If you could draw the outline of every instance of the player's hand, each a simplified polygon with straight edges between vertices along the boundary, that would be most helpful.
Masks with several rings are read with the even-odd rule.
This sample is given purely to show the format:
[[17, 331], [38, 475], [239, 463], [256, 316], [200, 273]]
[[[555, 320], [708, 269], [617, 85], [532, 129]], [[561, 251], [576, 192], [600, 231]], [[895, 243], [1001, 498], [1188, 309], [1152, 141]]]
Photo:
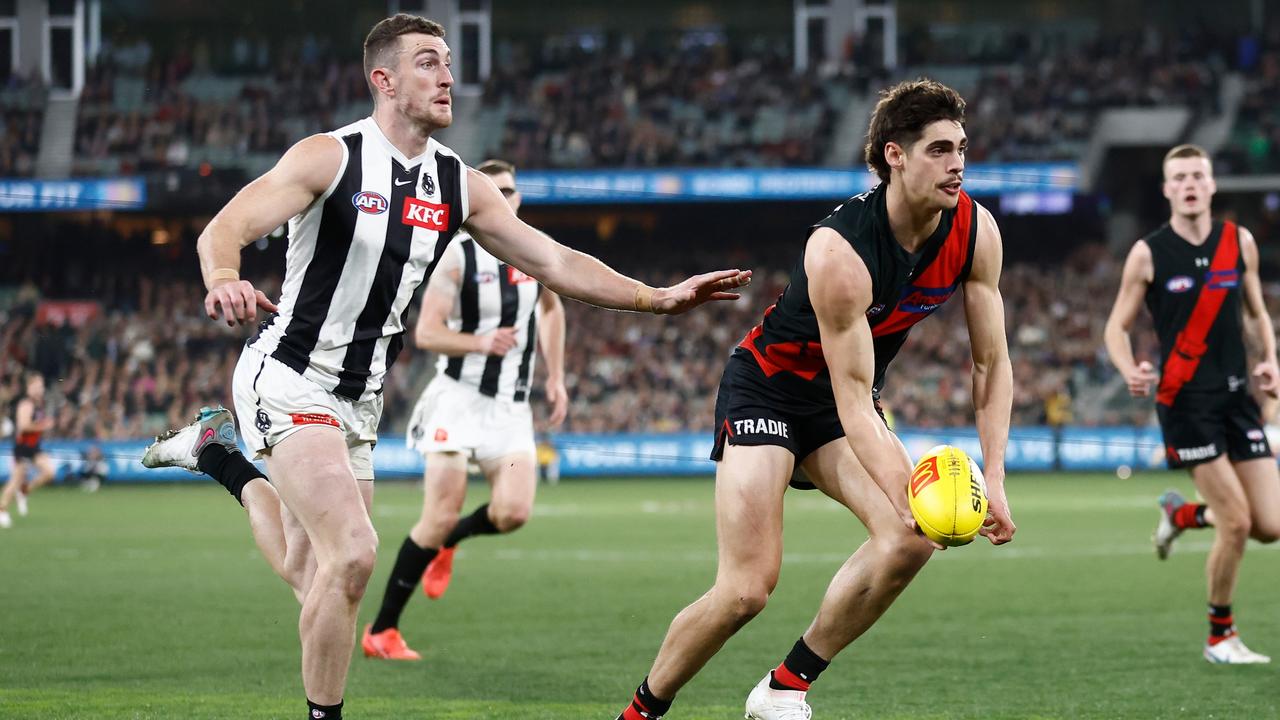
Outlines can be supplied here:
[[546, 385], [546, 398], [551, 407], [551, 411], [548, 421], [548, 429], [558, 428], [566, 419], [568, 407], [568, 395], [562, 379], [554, 381], [549, 378]]
[[1132, 372], [1125, 374], [1125, 379], [1130, 395], [1134, 397], [1147, 397], [1150, 393], [1150, 386], [1159, 379], [1151, 363], [1147, 361], [1142, 361], [1135, 366]]
[[488, 333], [477, 335], [478, 343], [477, 353], [496, 356], [503, 356], [517, 345], [516, 330], [511, 327], [500, 327]]
[[693, 276], [676, 286], [656, 289], [652, 298], [652, 309], [655, 314], [677, 314], [685, 312], [709, 301], [736, 300], [741, 295], [730, 291], [746, 285], [750, 282], [752, 274], [750, 270], [743, 271], [734, 269], [720, 271]]
[[1258, 381], [1258, 387], [1271, 398], [1280, 398], [1280, 369], [1274, 361], [1265, 361], [1257, 364], [1253, 371], [1253, 375]]
[[244, 280], [229, 280], [214, 287], [208, 291], [204, 302], [206, 313], [210, 319], [217, 320], [221, 316], [231, 328], [232, 326], [256, 323], [258, 307], [268, 312], [278, 312], [277, 306], [270, 301], [263, 292], [254, 288], [251, 282]]
[[978, 534], [986, 537], [994, 545], [1001, 545], [1011, 541], [1016, 531], [1016, 526], [1012, 520], [1003, 484], [1003, 470], [997, 471], [993, 469], [988, 474], [988, 513]]

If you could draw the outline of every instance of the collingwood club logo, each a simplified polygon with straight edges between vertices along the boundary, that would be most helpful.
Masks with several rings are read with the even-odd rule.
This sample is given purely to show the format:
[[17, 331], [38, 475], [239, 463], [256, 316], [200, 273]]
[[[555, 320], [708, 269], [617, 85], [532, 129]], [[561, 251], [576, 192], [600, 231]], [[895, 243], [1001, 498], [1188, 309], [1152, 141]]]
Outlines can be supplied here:
[[435, 193], [435, 183], [432, 177], [429, 173], [424, 172], [422, 175], [421, 186], [424, 193], [428, 195], [431, 195]]

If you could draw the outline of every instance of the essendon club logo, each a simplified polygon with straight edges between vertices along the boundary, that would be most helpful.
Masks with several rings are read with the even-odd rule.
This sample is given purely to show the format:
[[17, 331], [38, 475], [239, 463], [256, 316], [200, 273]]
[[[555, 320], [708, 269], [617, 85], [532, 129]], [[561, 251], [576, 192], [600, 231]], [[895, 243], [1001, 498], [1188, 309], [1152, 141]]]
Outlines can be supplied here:
[[513, 266], [507, 266], [508, 276], [509, 283], [513, 285], [529, 282], [536, 282], [536, 279]]
[[918, 496], [923, 489], [934, 482], [940, 479], [937, 463], [937, 456], [932, 456], [918, 466], [915, 471], [911, 479], [910, 486], [911, 495], [914, 497]]
[[402, 217], [402, 223], [430, 230], [442, 232], [448, 230], [449, 218], [449, 206], [445, 204], [440, 204], [423, 201], [413, 197], [406, 197]]
[[353, 205], [362, 212], [375, 215], [385, 213], [389, 208], [389, 202], [384, 196], [376, 192], [370, 191], [363, 191], [353, 195], [352, 200]]

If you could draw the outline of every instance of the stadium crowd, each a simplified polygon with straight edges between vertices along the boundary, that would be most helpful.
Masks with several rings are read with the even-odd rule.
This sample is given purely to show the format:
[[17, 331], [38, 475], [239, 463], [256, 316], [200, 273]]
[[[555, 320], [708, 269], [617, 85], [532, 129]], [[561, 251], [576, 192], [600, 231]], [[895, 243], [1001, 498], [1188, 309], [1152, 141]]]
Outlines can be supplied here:
[[24, 78], [16, 74], [0, 84], [0, 177], [25, 177], [33, 174], [40, 141], [47, 91], [39, 81]]
[[[20, 371], [32, 367], [49, 378], [49, 404], [56, 420], [54, 437], [112, 439], [145, 437], [181, 423], [205, 403], [229, 403], [230, 378], [245, 332], [210, 321], [203, 314], [201, 285], [193, 278], [173, 279], [97, 271], [66, 279], [43, 278], [45, 286], [73, 289], [73, 297], [92, 298], [77, 310], [57, 305], [62, 292], [46, 298], [30, 281], [0, 298], [0, 407], [7, 407], [20, 391]], [[633, 315], [605, 323], [600, 310], [567, 302], [567, 381], [573, 404], [565, 430], [590, 432], [703, 430], [710, 426], [715, 393], [725, 358], [781, 291], [788, 276], [780, 269], [762, 269], [742, 299], [671, 319]], [[1051, 275], [1029, 264], [1008, 267], [1002, 282], [1007, 307], [1019, 309], [1009, 331], [1015, 383], [1014, 424], [1146, 422], [1151, 407], [1137, 403], [1084, 416], [1072, 414], [1079, 387], [1095, 386], [1115, 376], [1100, 346], [1102, 326], [1118, 279], [1118, 262], [1098, 246], [1086, 245]], [[890, 373], [884, 399], [899, 425], [924, 426], [971, 425], [970, 362], [960, 301], [918, 326]], [[388, 378], [383, 432], [402, 433], [417, 395], [433, 370], [433, 358], [409, 345]], [[653, 282], [675, 282], [685, 275], [674, 270], [667, 277], [638, 269]], [[1138, 339], [1139, 353], [1154, 356], [1149, 334]], [[278, 293], [278, 279], [261, 284], [270, 296]]]
[[[729, 43], [721, 37], [656, 49], [623, 37], [609, 53], [551, 40], [538, 47], [500, 41], [500, 58], [484, 88], [476, 121], [484, 156], [501, 156], [524, 168], [828, 165], [854, 161], [830, 154], [850, 97], [864, 94], [889, 76], [849, 42], [842, 60], [800, 74], [793, 71], [786, 46], [757, 39]], [[1187, 105], [1199, 116], [1219, 111], [1217, 85], [1226, 71], [1241, 71], [1248, 87], [1234, 139], [1222, 155], [1244, 172], [1274, 169], [1279, 128], [1273, 103], [1280, 74], [1280, 35], [1223, 37], [1194, 32], [1175, 36], [1149, 30], [1139, 34], [1112, 34], [1072, 43], [1014, 42], [1006, 52], [953, 57], [946, 43], [911, 47], [901, 75], [968, 68], [952, 81], [969, 99], [970, 158], [976, 161], [1046, 161], [1078, 158], [1100, 110], [1113, 107]], [[213, 53], [202, 43], [181, 46], [164, 58], [142, 42], [110, 47], [90, 70], [80, 102], [75, 141], [78, 173], [119, 173], [201, 165], [231, 166], [254, 156], [273, 157], [305, 135], [330, 129], [364, 113], [368, 97], [360, 63], [342, 60], [313, 41], [273, 47], [240, 38], [227, 53]]]

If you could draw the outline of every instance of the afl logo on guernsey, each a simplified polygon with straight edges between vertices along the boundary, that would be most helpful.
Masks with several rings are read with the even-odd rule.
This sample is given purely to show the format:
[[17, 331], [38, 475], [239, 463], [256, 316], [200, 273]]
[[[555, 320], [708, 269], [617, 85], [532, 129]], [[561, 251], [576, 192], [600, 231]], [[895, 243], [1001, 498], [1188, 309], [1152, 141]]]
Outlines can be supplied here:
[[1191, 290], [1195, 285], [1195, 281], [1190, 276], [1180, 275], [1169, 279], [1166, 284], [1166, 289], [1172, 293], [1182, 293]]
[[385, 213], [389, 207], [389, 203], [385, 197], [377, 192], [369, 191], [363, 191], [353, 195], [352, 200], [353, 205], [362, 212], [375, 215]]

